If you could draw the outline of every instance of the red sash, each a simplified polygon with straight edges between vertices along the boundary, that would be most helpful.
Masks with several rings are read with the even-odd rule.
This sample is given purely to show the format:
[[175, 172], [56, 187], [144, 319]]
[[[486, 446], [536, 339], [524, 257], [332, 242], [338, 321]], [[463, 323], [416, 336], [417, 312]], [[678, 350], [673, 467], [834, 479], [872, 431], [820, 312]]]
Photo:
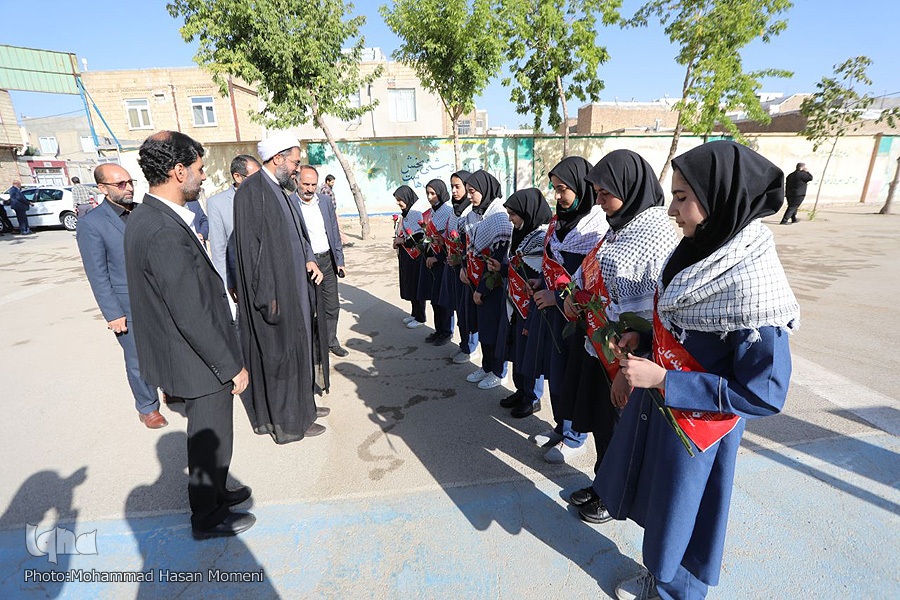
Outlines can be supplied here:
[[445, 245], [444, 239], [440, 231], [436, 227], [432, 218], [429, 218], [426, 223], [425, 232], [428, 237], [431, 238], [431, 246], [435, 254], [440, 253]]
[[508, 291], [508, 295], [514, 306], [523, 319], [527, 318], [529, 312], [530, 298], [528, 292], [528, 286], [527, 282], [517, 270], [521, 263], [518, 255], [511, 257], [508, 266], [508, 278], [509, 284]]
[[618, 360], [610, 362], [607, 358], [601, 343], [593, 341], [593, 334], [607, 326], [609, 322], [606, 314], [606, 310], [610, 302], [608, 292], [603, 279], [599, 261], [595, 258], [604, 241], [602, 241], [586, 256], [582, 263], [582, 272], [585, 290], [591, 295], [592, 299], [597, 298], [601, 299], [603, 306], [602, 312], [596, 312], [589, 310], [585, 310], [585, 318], [587, 326], [587, 338], [595, 349], [597, 355], [609, 378], [610, 383], [614, 379], [620, 368]]
[[466, 275], [473, 288], [477, 288], [486, 269], [486, 262], [479, 256], [470, 251], [466, 261]]
[[[737, 424], [741, 417], [728, 413], [693, 411], [685, 411], [673, 408], [671, 411], [676, 421], [690, 440], [703, 452], [726, 436]], [[655, 309], [654, 311], [653, 328], [653, 361], [669, 370], [696, 372], [705, 372], [701, 365], [692, 357], [684, 347], [662, 324]]]
[[462, 238], [458, 236], [457, 232], [457, 238], [455, 242], [449, 233], [444, 240], [448, 254], [455, 255], [461, 255], [464, 249], [462, 243]]
[[[547, 249], [548, 244], [551, 236], [555, 230], [557, 219], [555, 215], [549, 224], [544, 243], [544, 251], [541, 268], [547, 289], [558, 292], [565, 288], [571, 281], [571, 277], [565, 267], [551, 257]], [[570, 321], [574, 320], [566, 316], [566, 319]], [[564, 316], [566, 314], [560, 309]]]

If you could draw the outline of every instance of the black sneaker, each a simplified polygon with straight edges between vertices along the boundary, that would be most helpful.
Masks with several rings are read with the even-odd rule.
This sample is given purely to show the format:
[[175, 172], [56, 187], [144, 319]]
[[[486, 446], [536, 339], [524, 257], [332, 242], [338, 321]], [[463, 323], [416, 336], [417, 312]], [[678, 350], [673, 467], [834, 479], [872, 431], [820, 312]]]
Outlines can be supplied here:
[[524, 396], [523, 392], [517, 391], [512, 394], [506, 397], [500, 401], [500, 406], [504, 408], [511, 408], [517, 406], [521, 401]]
[[452, 334], [444, 334], [438, 336], [433, 343], [436, 346], [441, 346], [445, 345], [450, 342], [452, 338]]
[[596, 500], [599, 498], [590, 485], [588, 487], [577, 490], [570, 495], [569, 499], [569, 503], [574, 506], [579, 507]]
[[540, 410], [541, 408], [541, 403], [539, 399], [532, 401], [528, 401], [527, 399], [523, 399], [517, 406], [513, 408], [510, 414], [513, 418], [524, 418]]
[[435, 333], [430, 334], [425, 338], [425, 342], [428, 343], [434, 343], [440, 335], [438, 332], [433, 332]]
[[589, 523], [598, 524], [609, 522], [612, 518], [601, 499], [597, 499], [580, 506], [578, 511], [581, 519]]

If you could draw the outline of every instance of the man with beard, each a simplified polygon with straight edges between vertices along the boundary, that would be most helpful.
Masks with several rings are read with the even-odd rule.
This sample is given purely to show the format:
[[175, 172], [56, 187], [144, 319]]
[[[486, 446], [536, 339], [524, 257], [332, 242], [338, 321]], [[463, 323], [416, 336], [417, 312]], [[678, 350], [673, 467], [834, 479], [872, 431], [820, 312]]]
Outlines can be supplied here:
[[264, 167], [243, 181], [234, 198], [234, 230], [240, 335], [244, 361], [252, 374], [251, 395], [243, 400], [255, 433], [271, 435], [276, 443], [283, 444], [321, 434], [326, 429], [313, 420], [328, 415], [329, 409], [315, 406], [314, 395], [317, 389], [328, 390], [328, 353], [323, 300], [317, 289], [323, 278], [310, 244], [297, 201], [289, 198], [297, 189], [296, 178], [301, 163], [298, 139], [282, 132], [258, 143], [258, 152]]
[[99, 189], [106, 195], [106, 200], [79, 219], [76, 237], [85, 272], [96, 300], [109, 330], [114, 333], [123, 351], [128, 381], [135, 399], [135, 404], [140, 420], [147, 428], [154, 429], [165, 427], [169, 422], [159, 412], [159, 401], [156, 389], [141, 378], [137, 352], [133, 333], [128, 327], [132, 320], [126, 273], [124, 241], [127, 220], [133, 208], [134, 181], [125, 169], [115, 164], [102, 164], [95, 169], [94, 177]]
[[236, 535], [256, 523], [253, 514], [231, 512], [230, 507], [249, 499], [252, 491], [246, 486], [230, 492], [225, 486], [232, 455], [233, 439], [233, 396], [244, 391], [250, 375], [242, 366], [234, 326], [222, 281], [193, 229], [194, 213], [184, 205], [198, 198], [205, 177], [203, 159], [204, 150], [198, 142], [179, 132], [161, 131], [147, 138], [140, 147], [138, 161], [150, 188], [141, 205], [132, 212], [125, 234], [126, 271], [132, 304], [134, 334], [143, 377], [150, 383], [184, 399], [187, 418], [187, 451], [192, 529], [195, 539]]

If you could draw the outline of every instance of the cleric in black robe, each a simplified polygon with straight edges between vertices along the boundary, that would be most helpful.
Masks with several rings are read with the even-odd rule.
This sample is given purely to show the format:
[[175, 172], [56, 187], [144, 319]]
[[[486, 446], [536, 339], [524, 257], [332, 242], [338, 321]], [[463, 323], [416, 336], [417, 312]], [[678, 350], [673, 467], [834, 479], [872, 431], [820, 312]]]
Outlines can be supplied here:
[[322, 433], [326, 428], [314, 422], [317, 416], [324, 416], [329, 409], [315, 407], [314, 392], [328, 390], [328, 356], [323, 307], [312, 280], [317, 284], [321, 279], [297, 206], [287, 195], [297, 187], [292, 177], [300, 166], [298, 141], [285, 134], [279, 134], [258, 143], [258, 152], [264, 163], [262, 169], [244, 180], [234, 199], [234, 234], [236, 251], [238, 304], [241, 343], [244, 362], [250, 373], [251, 394], [242, 396], [254, 431], [259, 434], [270, 434], [279, 445]]

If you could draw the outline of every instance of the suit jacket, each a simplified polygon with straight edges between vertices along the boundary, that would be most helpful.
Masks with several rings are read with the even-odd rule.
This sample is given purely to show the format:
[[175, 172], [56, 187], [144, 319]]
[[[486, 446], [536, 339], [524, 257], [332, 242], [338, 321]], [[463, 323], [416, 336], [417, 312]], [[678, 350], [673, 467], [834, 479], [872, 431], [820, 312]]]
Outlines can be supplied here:
[[127, 282], [124, 247], [125, 223], [108, 202], [105, 201], [79, 219], [76, 237], [85, 272], [98, 305], [105, 320], [110, 321], [126, 316], [130, 322], [131, 314]]
[[[317, 194], [318, 205], [323, 217], [326, 233], [328, 239], [333, 266], [336, 272], [338, 266], [345, 267], [343, 249], [340, 236], [335, 208], [330, 198], [322, 194]], [[291, 197], [298, 202], [302, 202], [299, 198], [298, 194], [294, 193]], [[302, 211], [299, 211], [306, 231], [309, 228], [302, 216]]]
[[225, 190], [210, 197], [207, 203], [207, 211], [208, 217], [210, 253], [212, 261], [223, 280], [226, 280], [226, 288], [236, 288], [236, 279], [234, 269], [234, 249], [231, 240], [234, 227], [234, 200], [236, 189], [232, 184]]
[[203, 236], [203, 240], [207, 241], [209, 237], [209, 229], [208, 218], [199, 201], [193, 201], [186, 203], [186, 207], [196, 215], [193, 223], [196, 232]]
[[126, 273], [132, 302], [133, 326], [142, 378], [176, 397], [193, 398], [217, 392], [229, 384], [242, 367], [233, 320], [222, 281], [209, 257], [188, 225], [172, 210], [153, 196], [145, 195], [143, 202], [130, 215], [125, 234]]

